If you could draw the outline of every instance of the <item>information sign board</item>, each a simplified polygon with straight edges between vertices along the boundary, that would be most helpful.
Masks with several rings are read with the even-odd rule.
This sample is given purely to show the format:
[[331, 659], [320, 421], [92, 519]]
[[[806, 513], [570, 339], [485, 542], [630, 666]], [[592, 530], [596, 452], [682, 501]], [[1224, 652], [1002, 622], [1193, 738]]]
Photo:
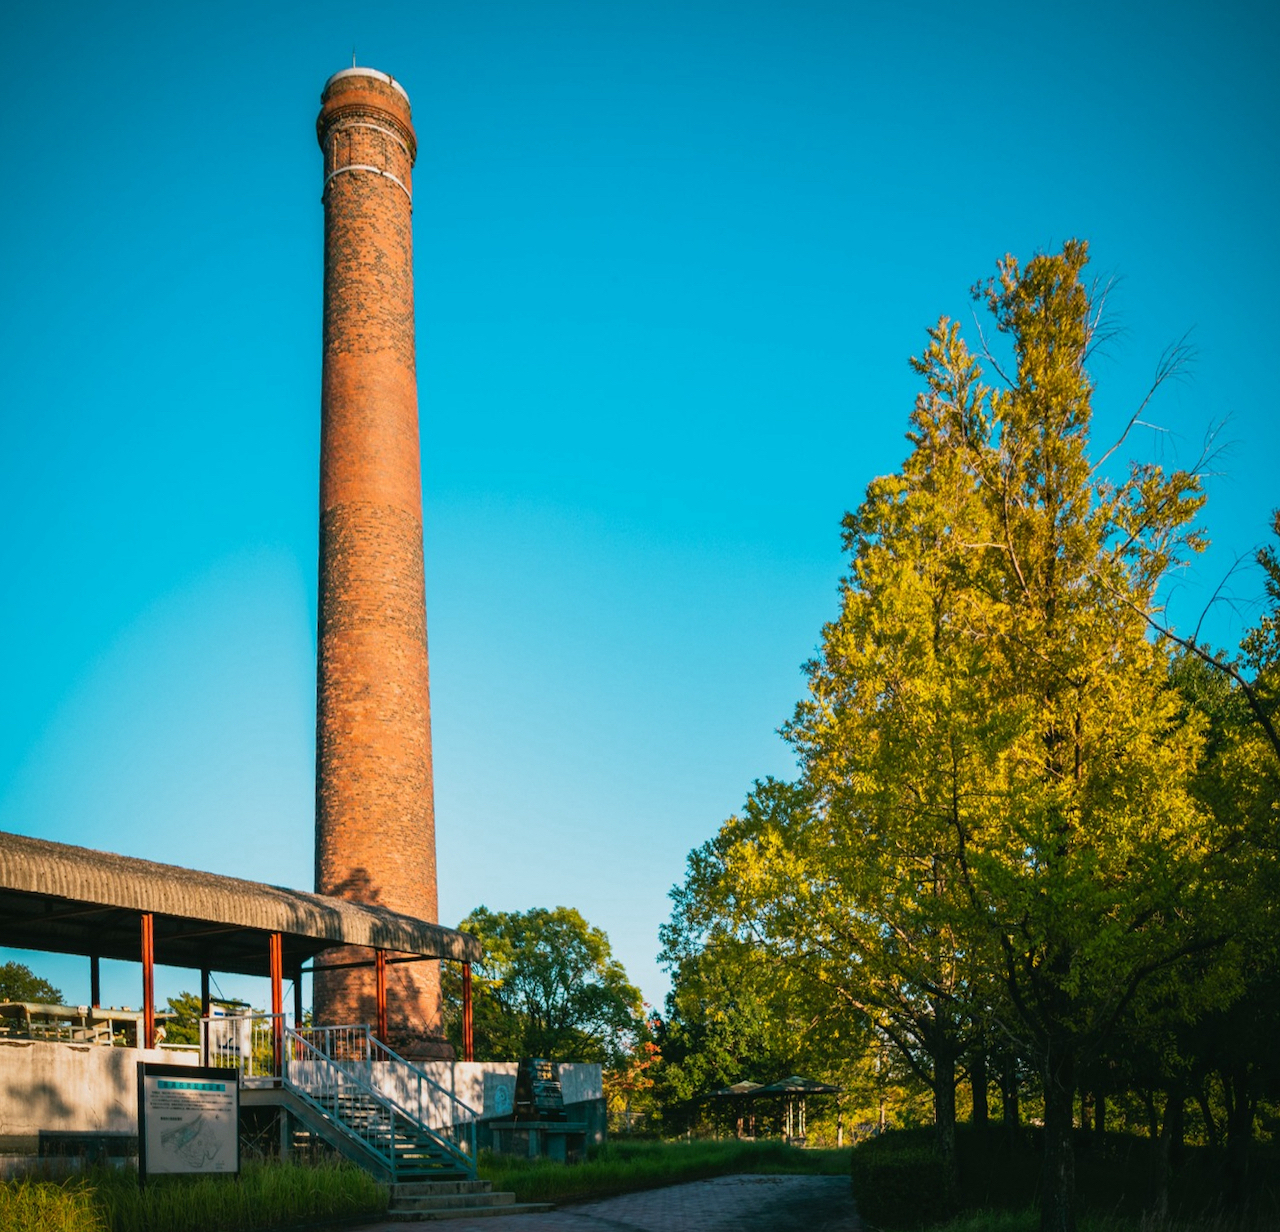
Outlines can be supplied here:
[[141, 1062], [138, 1066], [138, 1097], [139, 1177], [142, 1182], [149, 1175], [177, 1173], [239, 1173], [239, 1095], [238, 1072], [221, 1069]]

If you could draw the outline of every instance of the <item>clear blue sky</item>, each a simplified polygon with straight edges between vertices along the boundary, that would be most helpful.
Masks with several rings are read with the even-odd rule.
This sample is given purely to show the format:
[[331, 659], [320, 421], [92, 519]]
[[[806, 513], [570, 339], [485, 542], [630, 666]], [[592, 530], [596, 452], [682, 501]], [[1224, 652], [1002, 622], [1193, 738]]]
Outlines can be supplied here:
[[[631, 975], [656, 1004], [667, 987], [654, 959], [668, 888], [758, 777], [793, 767], [776, 730], [803, 691], [801, 667], [836, 608], [840, 521], [873, 476], [897, 468], [916, 382], [906, 363], [940, 313], [971, 319], [967, 290], [997, 259], [1087, 237], [1097, 272], [1121, 276], [1113, 303], [1126, 332], [1097, 369], [1096, 440], [1109, 444], [1140, 399], [1163, 348], [1191, 329], [1198, 361], [1148, 414], [1168, 432], [1134, 434], [1133, 453], [1190, 463], [1212, 425], [1227, 421], [1203, 522], [1214, 544], [1172, 595], [1174, 618], [1187, 629], [1234, 560], [1264, 540], [1280, 453], [1274, 397], [1261, 387], [1275, 366], [1280, 14], [1275, 5], [554, 2], [246, 4], [23, 5], [9, 13], [0, 97], [8, 141], [0, 209], [0, 486], [5, 533], [0, 539], [0, 828], [304, 888], [312, 886], [314, 663], [321, 299], [321, 164], [313, 127], [322, 83], [353, 56], [405, 83], [419, 132], [415, 223], [420, 395], [442, 922], [454, 923], [471, 908], [571, 904], [607, 931]], [[38, 959], [73, 1000], [87, 996], [87, 962]], [[136, 970], [112, 966], [106, 999], [138, 1004]], [[1239, 616], [1220, 604], [1205, 627], [1221, 643], [1238, 638]], [[165, 972], [160, 995], [196, 985], [194, 973]], [[1246, 604], [1262, 587], [1248, 570], [1229, 589]]]

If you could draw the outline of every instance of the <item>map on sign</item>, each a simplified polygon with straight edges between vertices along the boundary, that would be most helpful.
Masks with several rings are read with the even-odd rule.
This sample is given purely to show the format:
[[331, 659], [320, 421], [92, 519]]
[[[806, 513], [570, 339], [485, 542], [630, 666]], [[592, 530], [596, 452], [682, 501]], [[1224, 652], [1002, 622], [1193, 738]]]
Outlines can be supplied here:
[[139, 1125], [140, 1163], [146, 1174], [187, 1173], [237, 1173], [239, 1169], [238, 1132], [238, 1082], [234, 1072], [142, 1063], [139, 1068]]

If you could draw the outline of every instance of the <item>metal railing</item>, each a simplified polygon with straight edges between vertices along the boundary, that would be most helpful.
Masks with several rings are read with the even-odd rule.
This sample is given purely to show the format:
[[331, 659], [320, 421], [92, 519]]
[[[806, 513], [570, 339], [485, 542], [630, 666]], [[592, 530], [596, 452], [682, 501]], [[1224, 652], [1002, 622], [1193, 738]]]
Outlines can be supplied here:
[[241, 1086], [256, 1087], [276, 1085], [282, 1076], [282, 1054], [278, 1043], [285, 1029], [284, 1015], [251, 1014], [201, 1019], [201, 1045], [204, 1064], [209, 1067], [239, 1070]]
[[[429, 1138], [460, 1168], [475, 1175], [477, 1111], [375, 1037], [367, 1024], [289, 1029], [283, 1015], [251, 1014], [202, 1019], [202, 1047], [206, 1066], [238, 1070], [243, 1087], [286, 1086], [320, 1109], [378, 1154], [394, 1176], [397, 1165], [395, 1143], [397, 1129], [407, 1136]], [[364, 1104], [355, 1118], [343, 1114], [355, 1100]]]
[[[288, 1032], [288, 1051], [292, 1054], [285, 1085], [343, 1131], [359, 1141], [378, 1158], [393, 1183], [398, 1179], [401, 1167], [397, 1141], [414, 1140], [426, 1132], [422, 1126], [416, 1125], [360, 1076], [352, 1067], [326, 1056], [295, 1032]], [[474, 1170], [465, 1159], [459, 1164], [470, 1172]]]
[[[289, 1038], [303, 1041], [318, 1053], [339, 1063], [364, 1081], [414, 1122], [424, 1127], [468, 1161], [469, 1170], [474, 1171], [476, 1155], [476, 1124], [481, 1114], [408, 1060], [396, 1053], [375, 1037], [369, 1027], [362, 1025], [314, 1027], [288, 1032]], [[290, 1081], [295, 1082], [293, 1057], [290, 1061]]]

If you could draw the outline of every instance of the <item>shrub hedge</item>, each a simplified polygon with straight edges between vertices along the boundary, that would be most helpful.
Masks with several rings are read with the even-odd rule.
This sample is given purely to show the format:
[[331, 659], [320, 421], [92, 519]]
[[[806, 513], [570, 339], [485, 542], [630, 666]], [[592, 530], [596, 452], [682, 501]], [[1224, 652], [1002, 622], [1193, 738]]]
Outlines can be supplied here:
[[852, 1189], [861, 1219], [867, 1224], [886, 1229], [913, 1229], [943, 1222], [955, 1214], [956, 1210], [948, 1198], [944, 1165], [930, 1141], [922, 1140], [918, 1131], [903, 1131], [902, 1137], [892, 1133], [855, 1146], [851, 1159]]

